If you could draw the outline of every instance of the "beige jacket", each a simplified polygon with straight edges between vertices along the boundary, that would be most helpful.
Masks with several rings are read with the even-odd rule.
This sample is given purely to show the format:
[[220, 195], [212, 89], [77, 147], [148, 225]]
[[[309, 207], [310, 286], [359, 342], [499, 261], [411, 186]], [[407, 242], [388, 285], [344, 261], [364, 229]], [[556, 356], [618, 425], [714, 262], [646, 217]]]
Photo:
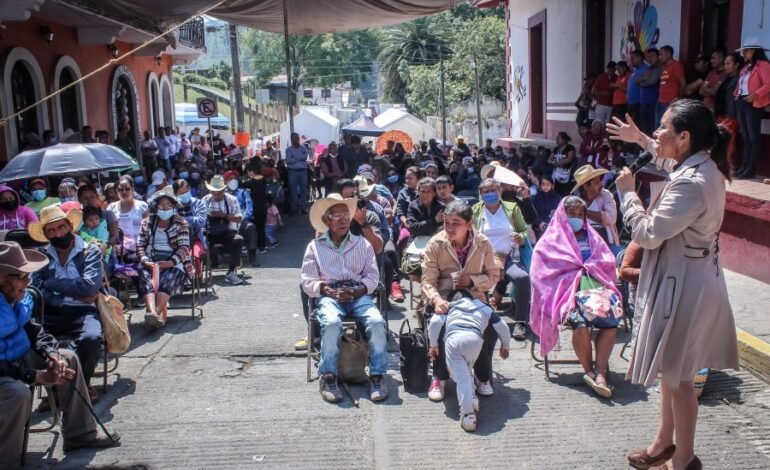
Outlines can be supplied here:
[[691, 381], [698, 370], [706, 367], [718, 369], [737, 369], [739, 365], [735, 326], [722, 269], [718, 256], [718, 236], [723, 219], [726, 194], [725, 179], [707, 153], [698, 153], [688, 158], [670, 177], [670, 181], [646, 212], [636, 193], [625, 193], [622, 199], [624, 221], [632, 228], [633, 238], [644, 250], [637, 295], [636, 311], [641, 321], [627, 378], [634, 382], [650, 386], [659, 373], [670, 384], [677, 387], [680, 381]]
[[422, 293], [426, 302], [431, 304], [436, 295], [446, 299], [452, 290], [451, 273], [461, 271], [470, 276], [473, 282], [473, 287], [468, 290], [476, 298], [486, 302], [486, 293], [495, 286], [500, 277], [500, 269], [495, 260], [495, 253], [491, 244], [485, 235], [475, 232], [464, 268], [461, 268], [455, 249], [447, 237], [445, 231], [441, 230], [427, 244], [422, 263]]

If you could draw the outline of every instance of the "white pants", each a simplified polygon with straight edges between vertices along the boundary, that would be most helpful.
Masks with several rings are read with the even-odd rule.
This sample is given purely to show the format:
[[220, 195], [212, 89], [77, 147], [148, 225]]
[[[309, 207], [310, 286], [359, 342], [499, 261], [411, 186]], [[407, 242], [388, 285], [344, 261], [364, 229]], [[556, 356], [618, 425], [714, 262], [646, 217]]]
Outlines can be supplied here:
[[461, 415], [473, 413], [474, 382], [472, 373], [473, 367], [481, 351], [483, 344], [483, 338], [472, 331], [451, 331], [444, 337], [447, 368], [451, 377], [456, 384], [458, 402], [460, 406]]

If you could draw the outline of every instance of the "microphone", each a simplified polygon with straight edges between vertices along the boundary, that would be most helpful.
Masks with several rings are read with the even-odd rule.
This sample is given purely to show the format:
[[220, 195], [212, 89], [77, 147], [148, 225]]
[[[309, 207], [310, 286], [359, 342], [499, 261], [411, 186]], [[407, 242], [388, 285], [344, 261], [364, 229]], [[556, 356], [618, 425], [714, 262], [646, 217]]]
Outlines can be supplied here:
[[[639, 170], [645, 166], [653, 160], [653, 156], [651, 152], [647, 151], [641, 153], [637, 159], [630, 168], [629, 168], [632, 174], [636, 174]], [[611, 192], [615, 192], [616, 180], [617, 177], [609, 184], [607, 189]]]

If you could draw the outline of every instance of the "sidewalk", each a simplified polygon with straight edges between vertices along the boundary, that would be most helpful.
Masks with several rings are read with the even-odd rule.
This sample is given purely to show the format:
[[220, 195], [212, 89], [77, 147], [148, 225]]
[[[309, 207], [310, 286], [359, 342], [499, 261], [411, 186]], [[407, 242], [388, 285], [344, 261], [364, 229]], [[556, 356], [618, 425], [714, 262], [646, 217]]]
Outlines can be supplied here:
[[[260, 257], [261, 268], [244, 268], [251, 277], [246, 286], [229, 286], [221, 282], [224, 271], [215, 271], [218, 298], [204, 305], [204, 319], [192, 320], [181, 300], [163, 331], [150, 333], [138, 325], [143, 316], [134, 308], [131, 323], [133, 346], [121, 359], [117, 375], [110, 376], [111, 388], [95, 408], [109, 429], [122, 434], [122, 447], [95, 452], [80, 451], [62, 455], [60, 431], [30, 436], [28, 468], [82, 469], [90, 465], [148, 463], [159, 469], [261, 468], [352, 469], [538, 469], [627, 468], [625, 453], [647, 444], [656, 429], [659, 396], [656, 390], [632, 385], [624, 380], [628, 355], [618, 355], [629, 334], [621, 330], [611, 358], [610, 382], [616, 387], [613, 400], [598, 399], [583, 386], [579, 365], [553, 366], [551, 382], [545, 380], [543, 370], [530, 358], [529, 343], [514, 342], [507, 362], [495, 356], [495, 397], [482, 399], [478, 432], [471, 435], [460, 430], [454, 384], [448, 384], [444, 403], [433, 403], [423, 394], [406, 394], [400, 381], [397, 345], [391, 341], [389, 359], [389, 399], [377, 405], [369, 401], [366, 386], [350, 387], [362, 403], [356, 409], [347, 398], [339, 406], [322, 402], [317, 381], [305, 382], [305, 357], [293, 357], [293, 343], [307, 332], [298, 293], [300, 264], [304, 249], [312, 234], [305, 218], [291, 217], [279, 235], [280, 246]], [[696, 450], [707, 469], [770, 469], [770, 386], [747, 371], [714, 371], [701, 398]], [[390, 330], [396, 332], [408, 306], [408, 300], [390, 310]], [[559, 359], [574, 358], [565, 334]]]
[[768, 381], [770, 381], [770, 285], [741, 274], [725, 270], [725, 276], [738, 334], [739, 347], [742, 363]]

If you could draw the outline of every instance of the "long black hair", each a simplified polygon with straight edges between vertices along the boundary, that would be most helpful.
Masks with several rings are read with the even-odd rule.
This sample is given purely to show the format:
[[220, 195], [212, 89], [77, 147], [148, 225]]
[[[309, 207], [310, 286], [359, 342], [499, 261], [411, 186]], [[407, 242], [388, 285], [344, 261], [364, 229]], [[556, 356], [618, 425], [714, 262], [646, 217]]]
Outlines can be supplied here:
[[730, 168], [727, 151], [730, 135], [725, 127], [716, 123], [712, 111], [700, 101], [691, 99], [682, 99], [671, 104], [668, 109], [672, 125], [677, 134], [687, 130], [690, 134], [690, 155], [707, 150], [719, 169], [728, 181], [731, 181]]
[[754, 66], [757, 62], [761, 60], [766, 61], [770, 61], [767, 56], [763, 48], [754, 48], [754, 53], [750, 62], [750, 66]]

